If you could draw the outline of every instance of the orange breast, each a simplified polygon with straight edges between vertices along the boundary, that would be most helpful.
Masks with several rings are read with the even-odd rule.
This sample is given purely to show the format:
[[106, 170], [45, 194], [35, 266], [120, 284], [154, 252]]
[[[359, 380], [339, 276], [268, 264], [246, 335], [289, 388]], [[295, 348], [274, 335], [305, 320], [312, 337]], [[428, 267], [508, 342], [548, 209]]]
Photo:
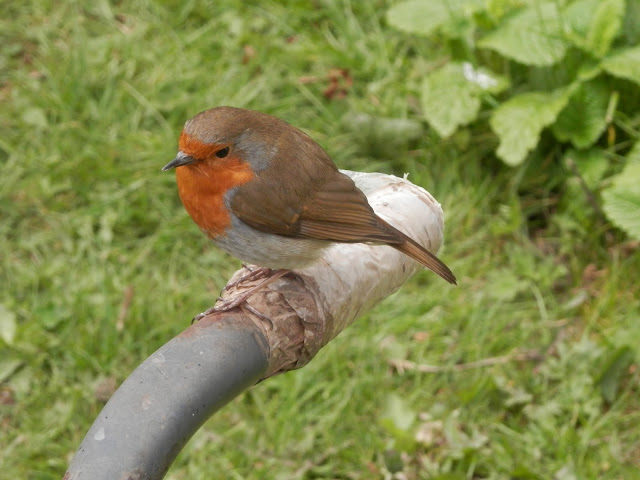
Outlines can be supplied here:
[[176, 173], [179, 194], [185, 208], [195, 222], [210, 238], [214, 238], [224, 233], [231, 223], [230, 213], [224, 203], [224, 196], [230, 189], [248, 182], [255, 176], [248, 163], [236, 158], [229, 158], [220, 159], [208, 159], [177, 168]]

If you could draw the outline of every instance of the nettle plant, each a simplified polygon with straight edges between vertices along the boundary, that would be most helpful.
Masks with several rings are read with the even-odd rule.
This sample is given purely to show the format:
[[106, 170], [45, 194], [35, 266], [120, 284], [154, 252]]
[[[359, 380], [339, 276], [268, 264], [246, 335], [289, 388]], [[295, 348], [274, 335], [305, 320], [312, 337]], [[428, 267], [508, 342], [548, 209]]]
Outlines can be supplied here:
[[449, 137], [469, 124], [486, 120], [499, 141], [495, 154], [508, 165], [518, 166], [532, 153], [547, 154], [541, 136], [545, 130], [551, 133], [560, 152], [559, 159], [579, 176], [583, 186], [600, 191], [604, 211], [612, 222], [636, 239], [640, 239], [640, 0], [561, 0], [542, 2], [535, 0], [410, 0], [397, 3], [387, 11], [387, 23], [401, 31], [425, 37], [443, 48], [444, 58], [423, 78], [419, 94], [424, 118], [442, 138]]

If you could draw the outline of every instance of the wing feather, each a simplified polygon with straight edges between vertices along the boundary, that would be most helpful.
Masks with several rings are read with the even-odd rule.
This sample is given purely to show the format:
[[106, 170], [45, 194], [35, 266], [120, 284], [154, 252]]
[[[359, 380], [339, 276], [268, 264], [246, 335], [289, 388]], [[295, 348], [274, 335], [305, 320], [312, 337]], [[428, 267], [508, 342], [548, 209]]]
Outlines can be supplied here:
[[365, 195], [357, 187], [351, 178], [339, 172], [336, 166], [320, 146], [300, 131], [287, 130], [276, 142], [278, 152], [271, 160], [268, 167], [258, 171], [252, 181], [236, 188], [229, 200], [230, 209], [239, 219], [259, 231], [286, 236], [295, 236], [339, 242], [365, 242], [398, 243], [402, 241], [394, 231], [381, 223], [369, 205]]
[[339, 173], [325, 183], [322, 190], [318, 191], [304, 207], [299, 219], [299, 235], [307, 237], [350, 243], [369, 242], [384, 243], [400, 243], [401, 239], [396, 233], [381, 222], [368, 203], [366, 197], [355, 185], [352, 179], [343, 174]]

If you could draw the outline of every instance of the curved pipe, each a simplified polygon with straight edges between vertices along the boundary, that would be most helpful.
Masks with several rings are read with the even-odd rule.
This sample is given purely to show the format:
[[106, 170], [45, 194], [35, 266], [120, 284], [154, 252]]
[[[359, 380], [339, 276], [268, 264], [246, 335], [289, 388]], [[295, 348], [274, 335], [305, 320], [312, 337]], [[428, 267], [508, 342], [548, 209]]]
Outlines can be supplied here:
[[215, 319], [206, 318], [195, 324], [160, 348], [140, 365], [120, 386], [94, 422], [76, 453], [64, 479], [118, 480], [161, 479], [188, 440], [213, 413], [262, 378], [268, 366], [268, 343], [255, 324], [242, 315], [229, 314]]

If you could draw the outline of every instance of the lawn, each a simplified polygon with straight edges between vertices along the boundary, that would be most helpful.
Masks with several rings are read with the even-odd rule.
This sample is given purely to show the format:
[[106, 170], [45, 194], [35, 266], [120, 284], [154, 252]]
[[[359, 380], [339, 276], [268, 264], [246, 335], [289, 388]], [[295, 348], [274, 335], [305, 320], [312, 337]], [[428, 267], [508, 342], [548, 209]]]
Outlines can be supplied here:
[[46, 480], [61, 478], [79, 443], [110, 395], [141, 361], [188, 326], [191, 316], [208, 308], [239, 263], [210, 244], [188, 217], [178, 198], [173, 174], [159, 171], [174, 156], [183, 121], [215, 104], [245, 107], [276, 115], [305, 130], [323, 146], [341, 168], [403, 175], [430, 191], [443, 205], [446, 220], [445, 245], [439, 255], [459, 277], [455, 288], [424, 270], [398, 291], [343, 332], [304, 369], [271, 378], [238, 397], [208, 421], [182, 451], [166, 477], [170, 479], [552, 479], [637, 479], [640, 462], [640, 379], [636, 353], [640, 340], [640, 248], [596, 211], [570, 174], [560, 180], [552, 159], [531, 155], [518, 167], [508, 167], [495, 158], [496, 138], [482, 121], [444, 140], [421, 119], [416, 90], [440, 53], [437, 42], [393, 30], [384, 19], [389, 3], [341, 0], [244, 2], [168, 1], [81, 2], [36, 0], [26, 3], [3, 1], [0, 23], [0, 219], [0, 477]]

